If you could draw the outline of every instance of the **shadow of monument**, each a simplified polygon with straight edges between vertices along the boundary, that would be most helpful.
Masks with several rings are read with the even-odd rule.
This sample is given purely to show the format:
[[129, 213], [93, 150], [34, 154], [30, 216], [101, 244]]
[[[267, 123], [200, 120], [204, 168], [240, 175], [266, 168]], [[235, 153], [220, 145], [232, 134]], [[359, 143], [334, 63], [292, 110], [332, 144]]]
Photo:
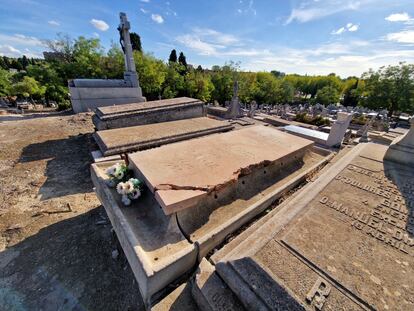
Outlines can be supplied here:
[[133, 274], [128, 264], [119, 260], [112, 260], [111, 253], [116, 246], [115, 241], [111, 241], [110, 224], [96, 226], [96, 222], [106, 217], [102, 206], [88, 212], [50, 225], [42, 229], [37, 233], [0, 253], [0, 262], [2, 266], [0, 273], [0, 310], [106, 310], [144, 310], [141, 296]]
[[292, 311], [305, 309], [293, 296], [256, 262], [251, 257], [245, 257], [240, 259], [234, 260], [227, 262], [219, 262], [216, 266], [216, 270], [220, 276], [244, 305], [247, 310], [288, 310]]
[[46, 180], [40, 188], [39, 193], [41, 196], [41, 200], [45, 200], [72, 194], [92, 192], [93, 186], [90, 177], [90, 172], [89, 167], [92, 161], [89, 152], [88, 144], [90, 143], [90, 134], [85, 135], [71, 136], [64, 139], [50, 140], [39, 143], [31, 144], [23, 148], [19, 161], [21, 163], [43, 160], [48, 159], [45, 172]]
[[406, 233], [409, 237], [414, 238], [414, 167], [405, 166], [400, 164], [389, 161], [384, 161], [384, 171], [386, 176], [397, 188], [400, 194], [400, 198], [396, 197], [393, 201], [397, 203], [393, 208], [396, 212], [404, 212], [404, 205], [406, 206], [407, 218], [405, 229]]

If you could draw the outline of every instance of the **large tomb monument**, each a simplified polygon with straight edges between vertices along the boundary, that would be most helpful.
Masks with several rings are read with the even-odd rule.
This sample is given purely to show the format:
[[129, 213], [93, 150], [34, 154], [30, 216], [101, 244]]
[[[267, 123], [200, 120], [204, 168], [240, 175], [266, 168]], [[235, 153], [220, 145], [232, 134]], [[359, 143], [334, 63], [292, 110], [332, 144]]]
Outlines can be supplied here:
[[128, 155], [129, 168], [134, 172], [134, 176], [144, 182], [146, 186], [143, 196], [136, 202], [127, 207], [123, 205], [119, 194], [107, 185], [108, 177], [104, 171], [115, 162], [102, 162], [93, 164], [91, 168], [92, 179], [99, 199], [103, 204], [138, 282], [139, 288], [147, 307], [162, 294], [169, 284], [188, 277], [202, 259], [229, 236], [266, 209], [289, 191], [302, 183], [312, 174], [332, 157], [331, 153], [322, 149], [315, 148], [312, 141], [291, 135], [270, 127], [258, 125], [237, 130], [196, 138], [134, 153]]
[[156, 123], [178, 120], [201, 117], [205, 116], [205, 110], [204, 103], [197, 99], [185, 97], [176, 98], [144, 102], [97, 108], [94, 116], [93, 117], [93, 122], [97, 130], [102, 130], [119, 128], [135, 126]]
[[124, 80], [96, 79], [76, 79], [69, 81], [69, 89], [73, 111], [76, 113], [95, 110], [97, 107], [110, 106], [120, 104], [139, 102], [145, 101], [145, 97], [142, 96], [142, 91], [139, 85], [138, 75], [136, 69], [133, 57], [132, 48], [129, 31], [130, 29], [130, 24], [125, 13], [120, 13], [120, 23], [118, 28], [120, 35], [120, 43], [124, 53], [125, 65]]

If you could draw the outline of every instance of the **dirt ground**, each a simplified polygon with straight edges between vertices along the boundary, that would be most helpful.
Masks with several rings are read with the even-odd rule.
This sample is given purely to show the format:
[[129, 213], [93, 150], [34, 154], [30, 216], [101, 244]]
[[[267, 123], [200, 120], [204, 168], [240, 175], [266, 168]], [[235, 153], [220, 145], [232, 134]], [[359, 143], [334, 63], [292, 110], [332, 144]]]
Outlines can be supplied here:
[[0, 115], [0, 310], [143, 310], [142, 302], [134, 276], [122, 254], [114, 259], [112, 253], [117, 247], [116, 240], [113, 236], [110, 223], [103, 208], [94, 193], [89, 171], [91, 160], [90, 151], [93, 146], [91, 135], [93, 128], [90, 115], [61, 113], [42, 115]]

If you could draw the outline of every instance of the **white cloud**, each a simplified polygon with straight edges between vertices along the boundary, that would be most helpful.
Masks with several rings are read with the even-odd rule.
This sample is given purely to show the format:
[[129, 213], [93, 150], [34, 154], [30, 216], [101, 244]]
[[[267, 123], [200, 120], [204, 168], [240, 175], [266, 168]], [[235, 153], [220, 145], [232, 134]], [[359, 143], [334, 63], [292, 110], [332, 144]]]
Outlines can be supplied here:
[[93, 32], [92, 35], [97, 38], [101, 37], [100, 36], [97, 32]]
[[346, 26], [342, 27], [337, 30], [334, 30], [330, 33], [333, 35], [338, 35], [342, 34], [347, 31], [352, 32], [354, 32], [358, 30], [360, 26], [352, 23], [347, 23]]
[[91, 19], [90, 22], [95, 28], [101, 31], [107, 31], [109, 29], [109, 25], [104, 21], [103, 20]]
[[359, 25], [354, 25], [356, 24], [352, 25], [349, 27], [348, 26], [348, 31], [353, 32], [357, 31], [359, 29]]
[[[409, 44], [414, 44], [414, 30], [404, 30], [399, 32], [387, 34], [385, 38], [389, 41], [392, 41], [400, 43]], [[414, 56], [414, 51], [413, 54]]]
[[21, 34], [9, 35], [0, 34], [0, 40], [3, 44], [7, 44], [11, 46], [22, 45], [26, 46], [41, 47], [45, 47], [46, 45], [44, 41], [32, 36], [26, 36]]
[[149, 0], [140, 0], [141, 2], [148, 3], [151, 1]]
[[342, 27], [337, 30], [332, 31], [331, 34], [334, 35], [339, 35], [346, 31], [345, 27]]
[[285, 24], [288, 24], [296, 20], [301, 23], [303, 23], [318, 19], [338, 13], [344, 11], [355, 10], [359, 9], [361, 5], [372, 1], [370, 0], [321, 0], [319, 1], [310, 1], [302, 2], [297, 8], [293, 8], [290, 15], [287, 20]]
[[56, 26], [60, 26], [60, 23], [57, 21], [53, 20], [49, 20], [48, 23], [49, 25]]
[[193, 50], [200, 55], [212, 55], [217, 56], [230, 55], [230, 54], [234, 48], [238, 48], [237, 50], [233, 50], [234, 55], [248, 55], [256, 52], [252, 52], [252, 50], [247, 50], [239, 49], [242, 45], [239, 38], [235, 36], [230, 34], [226, 34], [209, 28], [199, 28], [195, 27], [190, 34], [186, 34], [176, 37], [176, 41]]
[[409, 14], [405, 12], [401, 13], [395, 13], [390, 15], [385, 18], [385, 20], [392, 22], [406, 22], [411, 20], [411, 18]]
[[201, 37], [206, 38], [206, 40], [211, 41], [217, 44], [221, 44], [225, 45], [234, 44], [240, 41], [238, 38], [233, 35], [229, 34], [222, 33], [212, 29], [208, 28], [199, 28], [197, 27], [193, 29], [193, 32], [197, 35]]
[[21, 56], [22, 54], [23, 53], [19, 50], [10, 45], [0, 45], [0, 56], [17, 57]]
[[142, 8], [140, 8], [140, 11], [145, 14], [149, 13], [149, 11]]
[[159, 24], [162, 24], [164, 21], [163, 17], [161, 15], [157, 14], [151, 14], [151, 17], [153, 21]]

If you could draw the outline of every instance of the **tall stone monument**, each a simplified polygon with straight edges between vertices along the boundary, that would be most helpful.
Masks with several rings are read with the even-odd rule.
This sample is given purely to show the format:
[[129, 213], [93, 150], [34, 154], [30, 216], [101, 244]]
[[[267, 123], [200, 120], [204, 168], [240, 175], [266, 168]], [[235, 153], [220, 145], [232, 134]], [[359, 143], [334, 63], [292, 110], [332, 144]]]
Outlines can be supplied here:
[[124, 79], [120, 80], [111, 79], [75, 79], [69, 81], [69, 88], [72, 106], [75, 113], [90, 111], [98, 107], [109, 106], [121, 104], [141, 102], [147, 100], [142, 95], [142, 91], [140, 87], [133, 56], [129, 32], [130, 28], [130, 24], [125, 13], [120, 12], [120, 23], [118, 28], [120, 35], [120, 43], [124, 53], [125, 65]]
[[236, 118], [242, 116], [242, 113], [238, 96], [238, 93], [239, 87], [237, 79], [234, 83], [233, 90], [233, 94], [228, 111], [228, 117], [231, 118]]

